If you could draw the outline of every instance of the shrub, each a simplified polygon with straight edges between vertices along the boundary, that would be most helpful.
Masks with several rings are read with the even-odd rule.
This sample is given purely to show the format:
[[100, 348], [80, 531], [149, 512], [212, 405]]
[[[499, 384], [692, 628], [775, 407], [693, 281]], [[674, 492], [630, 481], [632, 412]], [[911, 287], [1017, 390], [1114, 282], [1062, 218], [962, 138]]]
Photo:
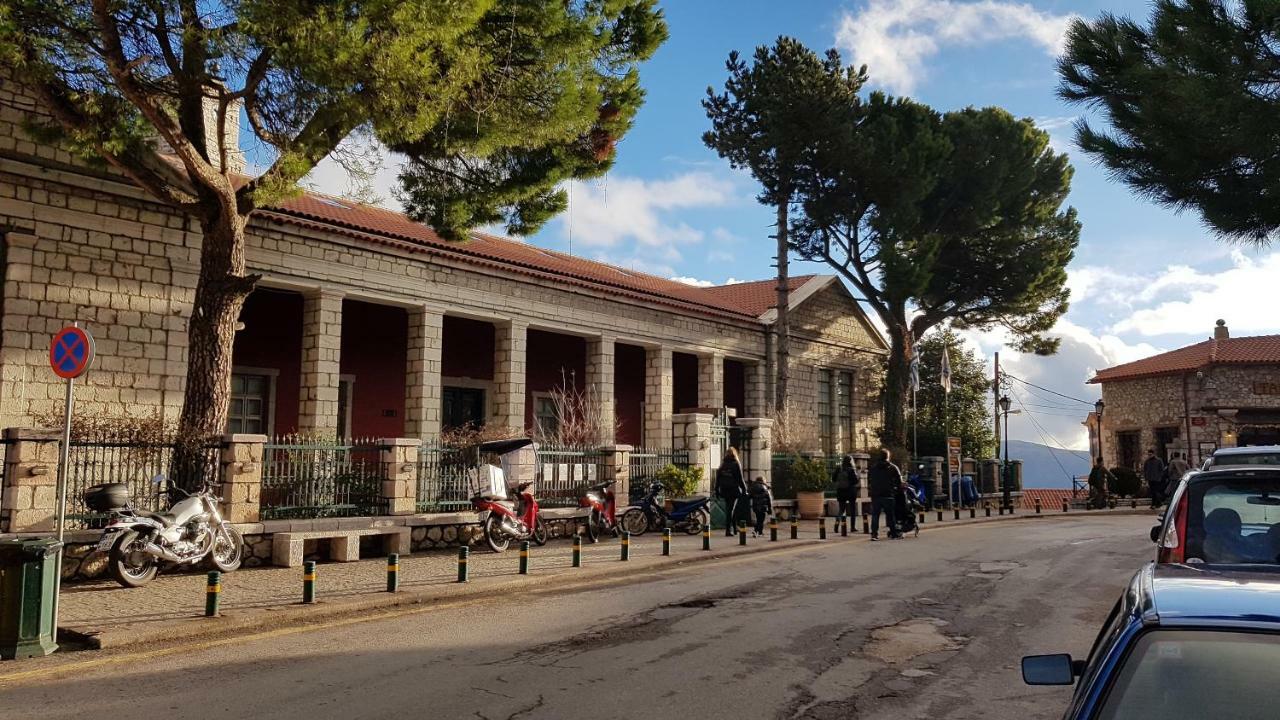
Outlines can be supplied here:
[[656, 478], [663, 488], [664, 494], [670, 498], [686, 497], [697, 491], [699, 483], [702, 479], [702, 466], [691, 466], [682, 468], [672, 464], [668, 464], [656, 473]]
[[799, 457], [791, 464], [789, 481], [792, 490], [796, 492], [823, 492], [830, 488], [830, 480], [825, 465], [817, 460]]
[[1134, 497], [1140, 493], [1142, 485], [1142, 478], [1134, 469], [1122, 467], [1116, 467], [1111, 469], [1112, 478], [1109, 482], [1108, 492], [1112, 495], [1123, 497]]

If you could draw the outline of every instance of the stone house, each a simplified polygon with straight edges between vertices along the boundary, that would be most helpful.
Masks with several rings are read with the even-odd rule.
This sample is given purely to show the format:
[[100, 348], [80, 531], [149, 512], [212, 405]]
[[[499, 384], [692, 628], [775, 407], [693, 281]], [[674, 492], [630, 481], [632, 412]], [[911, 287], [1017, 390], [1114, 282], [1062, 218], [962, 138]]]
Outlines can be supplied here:
[[[230, 432], [341, 437], [431, 438], [450, 426], [478, 423], [525, 429], [556, 422], [549, 392], [566, 384], [594, 396], [616, 429], [616, 443], [670, 448], [674, 416], [684, 410], [732, 408], [737, 417], [769, 417], [771, 342], [774, 318], [772, 281], [701, 288], [477, 232], [465, 243], [449, 243], [398, 213], [316, 193], [307, 193], [255, 213], [248, 232], [248, 265], [263, 278], [245, 305], [235, 343]], [[78, 389], [78, 412], [106, 417], [158, 412], [173, 419], [180, 408], [186, 364], [186, 328], [198, 270], [201, 237], [193, 221], [154, 200], [119, 174], [79, 162], [62, 149], [29, 139], [21, 126], [45, 114], [36, 101], [10, 78], [0, 74], [0, 228], [3, 299], [0, 316], [0, 426], [29, 426], [58, 409], [64, 388], [48, 367], [48, 343], [54, 331], [75, 319], [96, 337], [96, 365]], [[833, 453], [864, 449], [874, 442], [885, 342], [842, 283], [831, 275], [792, 278], [792, 350], [794, 431]]]
[[1219, 320], [1210, 339], [1165, 353], [1098, 371], [1089, 382], [1101, 385], [1103, 405], [1100, 434], [1096, 411], [1086, 421], [1096, 457], [1099, 436], [1102, 441], [1102, 453], [1109, 466], [1138, 467], [1149, 449], [1154, 449], [1164, 459], [1172, 452], [1188, 452], [1192, 465], [1198, 464], [1218, 447], [1280, 444], [1280, 335], [1231, 338], [1226, 322]]

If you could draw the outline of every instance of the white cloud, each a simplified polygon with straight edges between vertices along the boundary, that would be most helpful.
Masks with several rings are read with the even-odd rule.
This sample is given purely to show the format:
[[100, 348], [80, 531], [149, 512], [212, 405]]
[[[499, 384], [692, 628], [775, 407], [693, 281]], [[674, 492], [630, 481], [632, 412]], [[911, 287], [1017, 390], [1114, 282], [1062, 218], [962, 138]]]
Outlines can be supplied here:
[[687, 276], [672, 276], [671, 280], [701, 288], [723, 285], [728, 285], [739, 284], [745, 281], [730, 277], [723, 281], [718, 283], [713, 281], [700, 279]]
[[733, 183], [724, 177], [701, 171], [692, 171], [661, 180], [649, 180], [625, 176], [610, 176], [594, 181], [570, 183], [570, 208], [562, 217], [564, 235], [583, 245], [597, 247], [614, 247], [629, 240], [649, 248], [673, 248], [703, 241], [706, 233], [668, 216], [674, 211], [727, 205], [735, 198]]
[[1072, 133], [1077, 116], [1041, 116], [1033, 119], [1037, 127], [1049, 134], [1049, 145], [1057, 153], [1068, 153], [1073, 147]]
[[[398, 174], [404, 161], [403, 157], [374, 142], [352, 136], [343, 142], [339, 152], [328, 155], [299, 183], [304, 187], [326, 194], [366, 201], [396, 212], [402, 212], [403, 208], [397, 198], [399, 185]], [[339, 160], [340, 156], [355, 159], [368, 174], [367, 181], [363, 183], [357, 180]]]
[[844, 13], [838, 22], [835, 43], [856, 65], [867, 64], [872, 82], [900, 94], [910, 94], [927, 75], [926, 62], [946, 47], [972, 46], [1013, 39], [1029, 41], [1054, 57], [1062, 51], [1066, 26], [1072, 16], [1046, 13], [1024, 3], [981, 0], [974, 2], [955, 0], [870, 0], [860, 11]]
[[1262, 334], [1280, 332], [1280, 318], [1268, 298], [1274, 296], [1277, 281], [1280, 277], [1280, 251], [1253, 259], [1236, 250], [1232, 255], [1232, 267], [1219, 272], [1206, 272], [1185, 266], [1172, 266], [1150, 279], [1150, 287], [1157, 290], [1147, 294], [1150, 299], [1161, 293], [1167, 299], [1152, 307], [1139, 309], [1112, 327], [1113, 332], [1131, 332], [1146, 336], [1174, 334], [1197, 334], [1208, 338], [1217, 319], [1225, 319], [1235, 334]]

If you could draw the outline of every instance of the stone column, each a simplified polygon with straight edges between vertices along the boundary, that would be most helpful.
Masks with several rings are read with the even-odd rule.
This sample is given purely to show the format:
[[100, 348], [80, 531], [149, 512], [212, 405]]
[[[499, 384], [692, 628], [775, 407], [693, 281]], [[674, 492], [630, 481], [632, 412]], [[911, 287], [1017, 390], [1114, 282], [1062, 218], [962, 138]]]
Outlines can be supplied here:
[[645, 446], [651, 449], [661, 449], [667, 447], [672, 440], [673, 384], [672, 351], [670, 347], [658, 347], [646, 348], [646, 362], [643, 441]]
[[601, 429], [601, 442], [607, 446], [615, 442], [617, 429], [614, 382], [615, 378], [615, 339], [611, 336], [602, 336], [597, 338], [588, 338], [586, 346], [586, 387], [592, 401], [598, 406]]
[[493, 422], [497, 426], [520, 430], [525, 430], [527, 324], [515, 320], [504, 323], [495, 323], [495, 350]]
[[721, 408], [724, 404], [724, 355], [720, 353], [711, 353], [698, 356], [699, 383], [698, 388], [698, 403], [700, 408]]
[[736, 426], [746, 429], [749, 434], [747, 442], [749, 457], [744, 459], [746, 466], [751, 468], [752, 479], [758, 476], [763, 477], [766, 483], [772, 485], [771, 469], [772, 465], [772, 432], [773, 420], [766, 418], [740, 418], [735, 421]]
[[260, 518], [260, 498], [263, 470], [265, 435], [247, 434], [227, 434], [222, 437], [220, 486], [219, 493], [222, 498], [221, 512], [224, 520], [234, 523], [257, 523]]
[[381, 498], [387, 515], [408, 515], [416, 512], [417, 488], [418, 450], [422, 440], [416, 438], [393, 438], [381, 440], [380, 460], [382, 467], [382, 483]]
[[602, 475], [601, 482], [612, 480], [616, 506], [619, 515], [629, 503], [629, 457], [633, 448], [629, 445], [606, 445], [599, 449], [602, 456], [600, 466]]
[[712, 474], [711, 429], [714, 415], [702, 413], [685, 413], [672, 416], [673, 430], [673, 450], [687, 450], [689, 466], [702, 468], [702, 475], [698, 491], [704, 493], [710, 492]]
[[443, 314], [424, 308], [415, 308], [408, 313], [408, 342], [406, 376], [405, 421], [405, 434], [412, 438], [424, 439], [438, 437], [441, 427], [441, 377], [443, 341]]
[[3, 435], [9, 444], [5, 457], [4, 487], [0, 497], [0, 532], [50, 532], [56, 530], [57, 475], [59, 435], [56, 431], [21, 428], [6, 428]]
[[303, 333], [298, 428], [301, 435], [329, 438], [336, 437], [338, 422], [338, 401], [342, 328], [342, 294], [328, 289], [320, 289], [307, 294], [304, 301], [303, 318]]
[[743, 415], [757, 417], [766, 416], [768, 412], [768, 384], [766, 378], [766, 366], [764, 362], [745, 363], [745, 405]]

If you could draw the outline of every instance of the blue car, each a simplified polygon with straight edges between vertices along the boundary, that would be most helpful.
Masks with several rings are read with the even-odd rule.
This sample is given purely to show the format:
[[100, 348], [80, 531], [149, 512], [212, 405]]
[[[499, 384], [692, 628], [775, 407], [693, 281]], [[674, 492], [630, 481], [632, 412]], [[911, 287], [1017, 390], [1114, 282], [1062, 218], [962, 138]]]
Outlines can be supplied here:
[[1086, 660], [1076, 660], [1065, 654], [1030, 656], [1022, 660], [1023, 680], [1030, 685], [1078, 685], [1064, 720], [1189, 720], [1193, 719], [1268, 720], [1280, 717], [1280, 568], [1221, 569], [1203, 565], [1151, 564], [1138, 571], [1109, 615]]

